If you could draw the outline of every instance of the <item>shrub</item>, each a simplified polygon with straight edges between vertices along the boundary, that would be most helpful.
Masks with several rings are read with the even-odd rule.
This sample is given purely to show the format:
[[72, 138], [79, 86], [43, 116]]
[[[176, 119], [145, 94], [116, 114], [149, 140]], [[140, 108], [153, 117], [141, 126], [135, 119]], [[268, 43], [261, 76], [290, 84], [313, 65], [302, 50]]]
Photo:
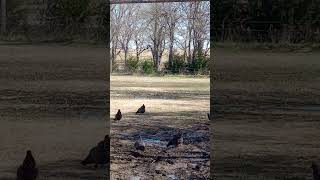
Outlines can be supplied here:
[[138, 70], [139, 66], [139, 60], [136, 58], [131, 56], [131, 57], [128, 58], [127, 63], [127, 67], [130, 72], [136, 72]]
[[112, 62], [112, 71], [114, 72], [118, 71], [118, 64], [116, 62]]
[[152, 60], [151, 59], [147, 59], [143, 61], [141, 65], [143, 73], [146, 74], [150, 74], [154, 72], [154, 64]]
[[165, 68], [171, 72], [172, 73], [181, 73], [186, 65], [186, 63], [185, 63], [183, 55], [174, 55], [173, 58], [172, 64], [170, 68], [169, 63], [170, 62], [166, 62], [165, 64]]
[[209, 64], [210, 66], [209, 61], [210, 63], [209, 58], [210, 57], [208, 57], [203, 54], [198, 54], [193, 61], [192, 64], [189, 65], [189, 68], [195, 73], [202, 73], [200, 74], [206, 73], [209, 69]]

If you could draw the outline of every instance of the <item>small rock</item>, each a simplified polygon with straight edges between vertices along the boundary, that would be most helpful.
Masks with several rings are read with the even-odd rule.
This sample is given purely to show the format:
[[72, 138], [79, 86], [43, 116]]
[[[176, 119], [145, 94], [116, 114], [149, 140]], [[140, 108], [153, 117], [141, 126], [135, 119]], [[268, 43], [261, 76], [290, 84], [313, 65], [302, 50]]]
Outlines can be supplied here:
[[130, 180], [141, 180], [141, 177], [137, 176], [132, 176], [131, 175]]

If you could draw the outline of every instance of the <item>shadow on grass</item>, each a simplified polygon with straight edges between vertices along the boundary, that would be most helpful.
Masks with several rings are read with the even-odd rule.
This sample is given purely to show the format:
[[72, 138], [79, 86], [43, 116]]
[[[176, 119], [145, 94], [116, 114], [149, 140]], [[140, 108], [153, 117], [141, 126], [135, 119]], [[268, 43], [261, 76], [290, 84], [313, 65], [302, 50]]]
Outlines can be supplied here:
[[106, 166], [99, 166], [98, 168], [94, 168], [93, 165], [91, 167], [90, 165], [84, 166], [79, 162], [81, 162], [80, 158], [79, 160], [61, 160], [42, 165], [39, 166], [40, 175], [43, 177], [57, 178], [60, 179], [70, 179], [74, 178], [81, 179], [99, 179], [106, 178], [108, 173], [109, 166], [105, 165]]
[[[65, 160], [61, 160], [53, 162], [51, 162], [43, 164], [38, 164], [37, 167], [39, 171], [39, 178], [37, 179], [61, 179], [65, 180], [70, 179], [94, 179], [92, 180], [99, 179], [107, 179], [107, 177], [109, 166], [107, 166], [95, 168], [92, 166], [84, 166], [80, 164], [81, 160], [77, 160], [67, 159]], [[1, 180], [12, 180], [15, 176], [16, 178], [16, 169], [7, 169], [9, 170], [1, 171], [12, 175], [9, 177], [1, 177]]]
[[210, 94], [209, 90], [203, 91], [204, 90], [190, 91], [173, 91], [169, 92], [163, 91], [152, 91], [142, 90], [140, 89], [135, 91], [131, 90], [122, 90], [116, 89], [118, 90], [110, 90], [111, 95], [115, 96], [112, 98], [116, 99], [117, 97], [124, 98], [144, 99], [147, 98], [153, 99], [170, 100], [177, 100], [175, 99], [184, 100], [193, 100], [197, 99], [202, 100], [208, 100], [208, 102], [210, 98]]

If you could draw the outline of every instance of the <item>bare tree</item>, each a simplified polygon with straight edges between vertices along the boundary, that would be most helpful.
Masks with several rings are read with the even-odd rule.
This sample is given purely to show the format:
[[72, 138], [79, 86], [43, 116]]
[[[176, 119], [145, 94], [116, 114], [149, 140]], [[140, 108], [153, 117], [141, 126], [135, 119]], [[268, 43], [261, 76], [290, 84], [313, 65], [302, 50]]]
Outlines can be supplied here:
[[188, 39], [188, 61], [190, 65], [192, 62], [192, 55], [191, 57], [192, 51], [192, 44], [193, 46], [192, 42], [193, 36], [192, 38], [193, 27], [193, 23], [194, 19], [192, 15], [193, 15], [192, 11], [193, 5], [193, 3], [189, 3], [189, 4], [187, 8], [187, 12], [188, 12], [187, 16], [187, 20], [188, 24], [187, 25], [188, 33], [186, 39]]
[[121, 25], [119, 22], [122, 20], [123, 16], [123, 11], [121, 11], [119, 5], [112, 5], [111, 8], [111, 14], [110, 31], [111, 31], [110, 35], [111, 53], [111, 58], [112, 64], [114, 64], [117, 56], [120, 54], [119, 47], [118, 49], [119, 43], [120, 31]]
[[132, 40], [134, 29], [134, 24], [137, 22], [132, 21], [132, 20], [134, 16], [137, 12], [135, 8], [137, 6], [130, 4], [126, 5], [120, 5], [120, 11], [124, 12], [123, 13], [122, 21], [116, 23], [119, 23], [121, 28], [119, 29], [120, 31], [120, 35], [119, 42], [120, 40], [121, 49], [123, 50], [124, 54], [125, 68], [127, 68], [127, 64], [129, 49], [130, 49], [129, 45]]
[[140, 55], [147, 50], [151, 51], [154, 66], [158, 72], [161, 70], [161, 65], [163, 57], [164, 51], [168, 50], [169, 54], [168, 58], [169, 68], [172, 68], [175, 48], [179, 48], [182, 50], [185, 62], [187, 60], [189, 64], [193, 64], [195, 58], [197, 54], [208, 55], [209, 43], [209, 2], [199, 2], [195, 1], [193, 2], [165, 3], [143, 4], [124, 4], [118, 5], [113, 9], [112, 13], [116, 13], [112, 16], [111, 29], [112, 36], [111, 40], [112, 46], [112, 60], [119, 54], [119, 47], [124, 54], [125, 65], [127, 68], [127, 59], [133, 49], [135, 49], [135, 55], [138, 61], [140, 59]]
[[166, 4], [165, 7], [165, 16], [167, 29], [169, 48], [169, 58], [168, 56], [169, 69], [171, 69], [173, 64], [173, 59], [174, 51], [173, 51], [175, 40], [175, 36], [176, 26], [180, 17], [180, 14], [178, 14], [179, 6], [181, 4], [175, 3], [171, 3], [173, 4]]
[[149, 38], [151, 42], [148, 46], [151, 50], [155, 67], [156, 67], [157, 71], [160, 71], [161, 60], [163, 53], [165, 49], [166, 42], [165, 31], [166, 26], [164, 13], [163, 8], [163, 4], [152, 4], [150, 8], [151, 9], [146, 12], [146, 17], [149, 17], [148, 24], [148, 26]]
[[141, 10], [141, 6], [139, 5], [136, 5], [135, 11], [138, 12], [134, 14], [132, 19], [130, 19], [134, 22], [132, 30], [133, 34], [133, 36], [132, 38], [134, 43], [136, 54], [136, 58], [139, 62], [140, 56], [144, 51], [148, 49], [146, 42], [145, 31], [146, 27], [146, 23], [145, 20], [140, 12]]
[[209, 7], [208, 3], [194, 2], [193, 1], [193, 5], [191, 13], [192, 23], [193, 36], [193, 40], [194, 50], [192, 54], [192, 59], [194, 60], [197, 54], [198, 55], [203, 54], [204, 43], [207, 38], [209, 30], [209, 20], [210, 15], [209, 12]]

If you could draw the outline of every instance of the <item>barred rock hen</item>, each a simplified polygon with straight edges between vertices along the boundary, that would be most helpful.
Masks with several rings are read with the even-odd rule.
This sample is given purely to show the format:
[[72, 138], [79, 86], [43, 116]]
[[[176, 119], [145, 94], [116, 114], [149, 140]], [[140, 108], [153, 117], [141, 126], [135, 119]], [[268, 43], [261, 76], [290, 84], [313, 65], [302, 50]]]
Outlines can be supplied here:
[[121, 120], [122, 116], [120, 109], [118, 109], [118, 111], [116, 115], [115, 116], [114, 120]]
[[38, 174], [38, 169], [36, 167], [36, 163], [34, 157], [32, 155], [31, 150], [29, 150], [26, 152], [26, 156], [24, 160], [22, 165], [18, 168], [17, 173], [17, 180], [35, 180], [37, 178]]
[[136, 114], [139, 114], [137, 113], [141, 114], [145, 113], [145, 105], [144, 104], [137, 110]]
[[97, 168], [99, 164], [103, 165], [108, 163], [110, 159], [109, 160], [110, 138], [107, 134], [102, 142], [101, 140], [96, 146], [92, 148], [87, 156], [81, 163], [84, 165], [91, 164], [95, 164], [95, 168]]
[[313, 180], [320, 180], [320, 176], [319, 169], [318, 165], [314, 162], [312, 162], [313, 176]]
[[177, 147], [181, 142], [182, 134], [180, 131], [178, 134], [174, 135], [172, 139], [168, 142], [167, 147], [174, 146], [172, 147]]

